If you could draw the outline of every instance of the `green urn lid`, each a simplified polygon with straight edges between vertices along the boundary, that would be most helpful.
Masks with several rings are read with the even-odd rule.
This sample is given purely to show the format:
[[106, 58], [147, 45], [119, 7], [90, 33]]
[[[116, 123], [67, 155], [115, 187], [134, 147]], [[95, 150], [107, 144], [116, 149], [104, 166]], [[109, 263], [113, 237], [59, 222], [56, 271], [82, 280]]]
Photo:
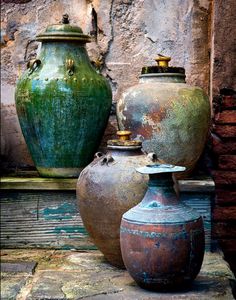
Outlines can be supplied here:
[[160, 53], [158, 56], [159, 57], [154, 58], [157, 63], [157, 65], [155, 66], [144, 66], [142, 69], [142, 70], [141, 74], [160, 73], [170, 73], [181, 74], [185, 75], [185, 69], [181, 67], [173, 67], [168, 65], [168, 64], [171, 59], [171, 57], [161, 55]]
[[64, 40], [65, 41], [77, 41], [83, 43], [91, 42], [90, 41], [90, 36], [84, 34], [81, 28], [77, 26], [73, 26], [69, 24], [69, 16], [65, 13], [62, 18], [61, 24], [57, 24], [49, 25], [44, 32], [36, 36], [36, 40], [41, 41], [45, 41], [49, 40], [58, 41]]

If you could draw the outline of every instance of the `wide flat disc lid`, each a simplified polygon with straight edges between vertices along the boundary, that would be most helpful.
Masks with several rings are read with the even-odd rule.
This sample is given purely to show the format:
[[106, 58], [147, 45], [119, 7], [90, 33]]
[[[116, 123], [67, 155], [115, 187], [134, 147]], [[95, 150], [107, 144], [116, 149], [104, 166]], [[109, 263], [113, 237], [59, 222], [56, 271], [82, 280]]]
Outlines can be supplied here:
[[82, 43], [85, 43], [90, 42], [90, 36], [84, 34], [81, 28], [77, 26], [70, 25], [69, 22], [69, 16], [64, 14], [62, 20], [61, 24], [53, 24], [48, 26], [44, 32], [36, 36], [36, 40], [41, 41], [54, 40], [78, 41]]

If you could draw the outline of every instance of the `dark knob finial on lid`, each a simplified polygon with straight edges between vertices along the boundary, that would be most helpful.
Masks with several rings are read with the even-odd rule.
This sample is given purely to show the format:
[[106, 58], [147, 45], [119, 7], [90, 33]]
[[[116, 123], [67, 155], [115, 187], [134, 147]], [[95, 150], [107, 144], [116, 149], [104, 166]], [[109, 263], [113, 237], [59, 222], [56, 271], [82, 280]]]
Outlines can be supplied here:
[[69, 24], [69, 15], [67, 14], [63, 14], [62, 19], [62, 24]]

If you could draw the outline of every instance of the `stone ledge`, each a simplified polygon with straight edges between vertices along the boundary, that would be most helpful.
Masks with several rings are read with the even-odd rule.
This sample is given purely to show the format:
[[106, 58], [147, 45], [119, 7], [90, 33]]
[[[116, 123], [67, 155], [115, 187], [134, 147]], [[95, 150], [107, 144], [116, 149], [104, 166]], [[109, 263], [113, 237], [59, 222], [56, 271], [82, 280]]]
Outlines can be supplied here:
[[[76, 190], [77, 178], [70, 179], [68, 178], [53, 178], [31, 177], [2, 177], [1, 180], [1, 186], [0, 184], [1, 189], [18, 190]], [[179, 180], [179, 188], [181, 192], [197, 192], [204, 193], [206, 192], [213, 193], [215, 189], [215, 185], [213, 179], [204, 177], [203, 179], [191, 179]]]
[[36, 300], [48, 299], [55, 300], [80, 299], [103, 300], [118, 300], [122, 299], [129, 300], [167, 300], [178, 299], [201, 300], [234, 299], [231, 284], [235, 285], [235, 279], [226, 262], [224, 261], [220, 252], [205, 254], [204, 261], [200, 272], [193, 284], [191, 290], [174, 293], [164, 293], [152, 292], [139, 288], [130, 276], [126, 270], [121, 270], [111, 266], [105, 261], [103, 256], [99, 251], [79, 252], [72, 251], [32, 250], [2, 250], [2, 257], [8, 261], [15, 260], [33, 260], [39, 262], [33, 276], [22, 278], [19, 290], [19, 283], [16, 285], [18, 277], [14, 274], [2, 274], [3, 281], [2, 299], [12, 299], [11, 295], [17, 296], [17, 299]]

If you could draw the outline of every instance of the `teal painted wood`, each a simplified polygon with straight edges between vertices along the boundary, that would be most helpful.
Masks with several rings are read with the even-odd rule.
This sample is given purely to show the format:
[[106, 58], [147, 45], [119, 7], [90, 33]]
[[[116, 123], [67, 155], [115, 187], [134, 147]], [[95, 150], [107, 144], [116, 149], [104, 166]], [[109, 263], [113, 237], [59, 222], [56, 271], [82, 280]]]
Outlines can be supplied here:
[[205, 235], [205, 251], [211, 251], [212, 249], [212, 233], [211, 235], [212, 229], [212, 213], [211, 209], [214, 197], [214, 194], [210, 193], [206, 193], [194, 192], [193, 193], [187, 192], [183, 192], [181, 193], [180, 194], [180, 198], [183, 203], [193, 208], [202, 216], [203, 220]]
[[71, 40], [53, 41], [43, 41], [40, 54], [37, 59], [18, 81], [15, 95], [17, 112], [24, 137], [35, 164], [41, 176], [52, 177], [71, 177], [78, 176], [81, 169], [87, 165], [92, 159], [99, 145], [107, 123], [111, 106], [112, 98], [112, 94], [111, 89], [106, 79], [100, 74], [99, 75], [91, 64], [83, 43]]
[[[41, 182], [42, 178], [19, 178], [27, 180], [26, 184], [20, 181], [18, 187], [25, 188], [25, 190], [11, 190], [16, 184], [11, 178], [6, 187], [4, 187], [4, 182], [0, 182], [6, 190], [2, 190], [0, 198], [1, 210], [1, 246], [4, 248], [32, 248], [36, 247], [40, 248], [73, 249], [94, 249], [95, 246], [92, 244], [86, 232], [83, 224], [76, 204], [76, 200], [74, 179], [59, 179], [55, 179], [56, 184], [50, 185], [51, 179], [46, 179], [45, 187], [54, 191], [44, 191], [42, 185], [37, 184]], [[188, 183], [188, 180], [182, 181], [180, 187], [188, 192], [183, 191], [180, 193], [181, 199], [184, 203], [196, 209], [203, 217], [205, 233], [205, 250], [210, 252], [212, 243], [211, 236], [212, 221], [211, 218], [211, 210], [212, 200], [214, 196], [214, 189], [207, 180], [198, 180], [190, 180], [191, 188]], [[72, 191], [64, 191], [69, 187], [65, 186], [68, 181], [71, 182], [69, 189]], [[17, 181], [18, 177], [13, 178]]]
[[96, 248], [90, 240], [88, 235], [85, 229], [77, 209], [75, 192], [55, 191], [29, 191], [25, 192], [19, 191], [6, 191], [1, 193], [1, 248], [45, 248], [64, 249], [91, 250]]

